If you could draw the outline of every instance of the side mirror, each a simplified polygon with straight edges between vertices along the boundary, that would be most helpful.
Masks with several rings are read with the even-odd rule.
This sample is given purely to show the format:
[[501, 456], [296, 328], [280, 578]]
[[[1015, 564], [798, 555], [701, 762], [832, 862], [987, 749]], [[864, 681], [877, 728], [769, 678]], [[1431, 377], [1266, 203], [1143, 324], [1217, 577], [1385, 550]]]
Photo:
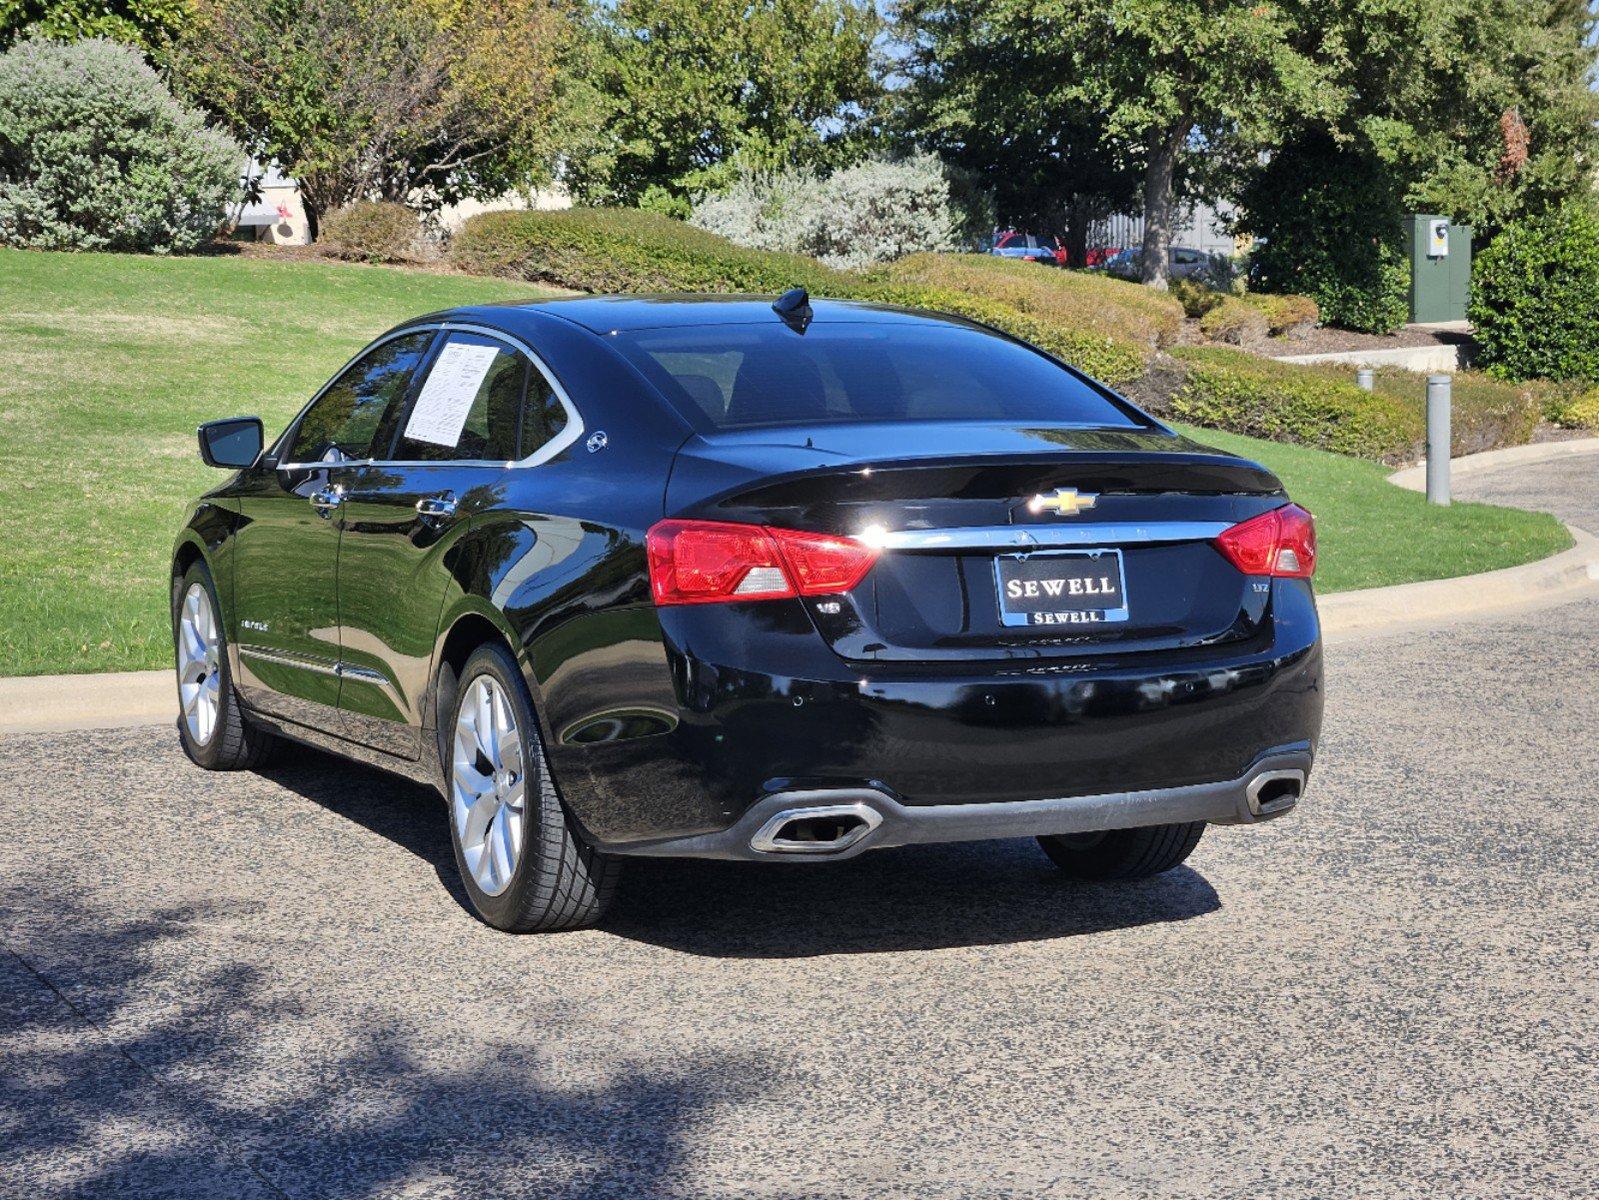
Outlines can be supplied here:
[[264, 440], [263, 423], [258, 417], [237, 417], [208, 422], [200, 426], [197, 430], [201, 457], [207, 466], [225, 468], [248, 468], [256, 462], [260, 455]]

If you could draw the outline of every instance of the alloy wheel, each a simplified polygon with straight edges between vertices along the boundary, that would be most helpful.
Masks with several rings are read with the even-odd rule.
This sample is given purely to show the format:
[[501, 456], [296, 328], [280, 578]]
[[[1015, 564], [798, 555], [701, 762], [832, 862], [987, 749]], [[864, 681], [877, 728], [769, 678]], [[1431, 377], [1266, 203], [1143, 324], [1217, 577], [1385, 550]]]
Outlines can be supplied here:
[[525, 832], [526, 796], [525, 769], [522, 740], [512, 704], [503, 687], [491, 675], [480, 675], [471, 682], [458, 708], [455, 727], [451, 788], [452, 825], [465, 863], [477, 887], [490, 896], [500, 895], [510, 884], [522, 851]]
[[186, 591], [181, 606], [178, 625], [178, 679], [181, 709], [190, 738], [199, 746], [208, 745], [216, 730], [220, 708], [220, 663], [221, 643], [219, 625], [208, 591], [202, 582], [194, 582]]

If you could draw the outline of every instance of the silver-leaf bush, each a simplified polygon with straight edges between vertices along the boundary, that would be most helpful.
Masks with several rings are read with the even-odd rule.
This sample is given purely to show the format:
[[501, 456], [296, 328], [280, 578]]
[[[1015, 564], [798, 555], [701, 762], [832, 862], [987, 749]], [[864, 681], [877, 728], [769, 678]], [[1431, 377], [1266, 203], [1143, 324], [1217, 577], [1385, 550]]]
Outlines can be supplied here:
[[727, 191], [701, 198], [694, 207], [691, 223], [750, 248], [808, 254], [836, 267], [856, 269], [925, 251], [949, 250], [956, 246], [962, 221], [941, 163], [929, 154], [897, 160], [872, 160], [823, 176], [806, 169], [744, 173]]
[[0, 57], [0, 244], [30, 248], [163, 252], [191, 250], [216, 233], [238, 188], [245, 155], [235, 140], [207, 126], [199, 113], [178, 103], [136, 51], [100, 38], [64, 44], [37, 39], [20, 42]]

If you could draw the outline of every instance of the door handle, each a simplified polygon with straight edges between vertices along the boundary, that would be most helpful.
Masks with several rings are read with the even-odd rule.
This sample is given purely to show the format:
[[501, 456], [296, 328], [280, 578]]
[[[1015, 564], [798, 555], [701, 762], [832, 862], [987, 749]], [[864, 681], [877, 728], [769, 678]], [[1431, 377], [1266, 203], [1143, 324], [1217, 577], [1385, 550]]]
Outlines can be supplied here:
[[332, 514], [344, 501], [344, 490], [342, 486], [332, 486], [313, 493], [309, 498], [310, 505], [322, 518], [329, 518]]
[[458, 502], [453, 492], [447, 491], [438, 495], [419, 499], [415, 505], [417, 513], [425, 520], [439, 520], [453, 515], [456, 510]]

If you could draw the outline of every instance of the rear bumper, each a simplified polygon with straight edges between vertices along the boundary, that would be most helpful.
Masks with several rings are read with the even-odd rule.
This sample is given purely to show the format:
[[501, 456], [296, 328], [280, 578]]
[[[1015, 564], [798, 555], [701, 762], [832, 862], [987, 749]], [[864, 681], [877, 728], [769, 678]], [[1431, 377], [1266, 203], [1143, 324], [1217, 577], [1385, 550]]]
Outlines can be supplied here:
[[[888, 846], [899, 830], [940, 830], [943, 838], [1012, 836], [983, 829], [1071, 833], [1073, 826], [1037, 829], [1027, 823], [1044, 810], [1069, 822], [1113, 808], [1137, 816], [1123, 825], [1237, 817], [1238, 795], [1265, 753], [1314, 753], [1322, 716], [1322, 658], [1313, 597], [1301, 580], [1277, 581], [1270, 635], [1254, 642], [1077, 662], [1023, 661], [933, 673], [893, 664], [850, 665], [828, 650], [796, 603], [661, 610], [666, 663], [634, 678], [653, 680], [655, 721], [616, 722], [618, 736], [582, 743], [550, 737], [552, 767], [566, 803], [593, 843], [613, 853], [718, 854], [748, 838], [749, 824], [793, 804], [795, 794], [823, 793], [874, 808], [885, 829], [871, 843]], [[608, 704], [641, 706], [631, 683], [606, 690]], [[948, 809], [910, 822], [903, 813]]]
[[[924, 806], [906, 806], [874, 787], [778, 792], [759, 800], [732, 827], [712, 833], [630, 845], [625, 854], [762, 861], [837, 861], [874, 849], [914, 844], [1071, 834], [1183, 822], [1252, 823], [1283, 815], [1295, 808], [1313, 762], [1308, 745], [1267, 752], [1237, 779], [1189, 786], [1017, 802]], [[782, 837], [789, 824], [823, 816], [841, 821], [842, 836], [832, 843], [803, 842]]]

